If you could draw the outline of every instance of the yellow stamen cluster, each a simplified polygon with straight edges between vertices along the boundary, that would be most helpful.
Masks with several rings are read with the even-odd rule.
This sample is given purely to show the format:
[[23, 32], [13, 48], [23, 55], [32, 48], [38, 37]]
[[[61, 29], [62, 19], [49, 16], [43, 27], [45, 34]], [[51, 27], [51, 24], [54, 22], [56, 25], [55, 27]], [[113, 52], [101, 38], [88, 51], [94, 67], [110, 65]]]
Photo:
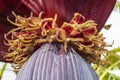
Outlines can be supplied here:
[[64, 44], [64, 49], [66, 54], [67, 52], [67, 48], [68, 44], [70, 44], [76, 47], [80, 54], [82, 52], [86, 59], [91, 62], [96, 63], [100, 60], [100, 56], [106, 51], [105, 47], [108, 46], [104, 41], [104, 37], [99, 33], [97, 33], [97, 29], [96, 28], [97, 24], [92, 20], [90, 20], [84, 21], [84, 17], [82, 15], [83, 22], [82, 20], [81, 24], [79, 20], [80, 14], [76, 13], [75, 14], [73, 18], [70, 23], [64, 22], [63, 25], [60, 27], [59, 28], [56, 22], [57, 18], [57, 16], [56, 14], [54, 18], [42, 18], [42, 14], [44, 14], [41, 12], [38, 17], [34, 17], [32, 13], [30, 14], [32, 15], [28, 18], [19, 16], [21, 15], [16, 15], [13, 11], [12, 14], [16, 17], [15, 22], [11, 21], [8, 17], [7, 19], [10, 23], [18, 27], [14, 29], [13, 29], [4, 35], [4, 36], [6, 40], [5, 45], [9, 46], [8, 53], [3, 57], [7, 59], [5, 60], [11, 61], [15, 64], [12, 66], [16, 69], [19, 69], [28, 58], [30, 57], [32, 51], [33, 52], [35, 48], [35, 46], [41, 45], [42, 43], [49, 42], [59, 42]]

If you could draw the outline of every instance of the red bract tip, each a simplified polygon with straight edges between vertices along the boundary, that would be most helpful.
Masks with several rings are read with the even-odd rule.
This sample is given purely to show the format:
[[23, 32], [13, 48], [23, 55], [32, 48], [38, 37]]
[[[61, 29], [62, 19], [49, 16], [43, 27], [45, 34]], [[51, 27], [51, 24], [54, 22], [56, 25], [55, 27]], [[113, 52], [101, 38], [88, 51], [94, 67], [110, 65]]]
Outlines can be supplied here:
[[85, 21], [85, 17], [82, 15], [78, 13], [75, 13], [74, 16], [70, 22], [71, 24], [75, 23], [80, 24], [84, 22]]

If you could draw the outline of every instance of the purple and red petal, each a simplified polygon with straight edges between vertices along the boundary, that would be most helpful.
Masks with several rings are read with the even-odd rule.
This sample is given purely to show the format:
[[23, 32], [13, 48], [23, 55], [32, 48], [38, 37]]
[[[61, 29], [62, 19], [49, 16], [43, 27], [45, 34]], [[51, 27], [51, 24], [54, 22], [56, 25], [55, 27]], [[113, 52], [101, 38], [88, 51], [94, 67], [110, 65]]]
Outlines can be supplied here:
[[66, 34], [68, 37], [73, 30], [73, 27], [69, 25], [64, 26], [63, 24], [62, 28], [66, 33]]
[[93, 35], [97, 33], [97, 29], [93, 27], [94, 28], [91, 28], [83, 30], [83, 33], [87, 35]]
[[83, 32], [77, 32], [75, 33], [74, 31], [74, 34], [69, 35], [73, 38], [84, 38], [85, 37]]

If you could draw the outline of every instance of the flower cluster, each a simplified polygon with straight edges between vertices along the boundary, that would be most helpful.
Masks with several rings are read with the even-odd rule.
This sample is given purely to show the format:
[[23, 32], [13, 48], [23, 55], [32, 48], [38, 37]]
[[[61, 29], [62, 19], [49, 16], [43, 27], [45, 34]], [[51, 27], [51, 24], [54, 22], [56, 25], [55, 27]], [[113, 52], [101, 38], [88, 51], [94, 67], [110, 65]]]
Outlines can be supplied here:
[[32, 13], [31, 14], [29, 18], [23, 17], [19, 16], [21, 15], [16, 15], [13, 11], [12, 13], [15, 17], [16, 18], [14, 22], [9, 19], [9, 16], [7, 19], [9, 22], [17, 27], [11, 30], [7, 33], [4, 36], [6, 40], [5, 45], [9, 46], [9, 47], [8, 51], [4, 57], [6, 60], [11, 61], [12, 61], [14, 65], [12, 66], [16, 69], [19, 69], [23, 64], [30, 56], [31, 54], [35, 49], [35, 47], [39, 45], [39, 48], [43, 43], [50, 42], [58, 42], [64, 44], [64, 49], [67, 56], [67, 45], [74, 46], [76, 50], [77, 48], [78, 53], [80, 53], [84, 54], [86, 59], [91, 62], [96, 63], [98, 63], [100, 60], [100, 56], [106, 51], [105, 47], [108, 46], [104, 41], [104, 37], [99, 33], [97, 33], [97, 27], [96, 29], [97, 24], [92, 20], [85, 20], [85, 17], [78, 13], [75, 13], [74, 16], [70, 22], [64, 22], [62, 26], [58, 26], [56, 22], [57, 18], [57, 14], [55, 14], [54, 18], [43, 18], [43, 13], [41, 12], [38, 17], [34, 17]]

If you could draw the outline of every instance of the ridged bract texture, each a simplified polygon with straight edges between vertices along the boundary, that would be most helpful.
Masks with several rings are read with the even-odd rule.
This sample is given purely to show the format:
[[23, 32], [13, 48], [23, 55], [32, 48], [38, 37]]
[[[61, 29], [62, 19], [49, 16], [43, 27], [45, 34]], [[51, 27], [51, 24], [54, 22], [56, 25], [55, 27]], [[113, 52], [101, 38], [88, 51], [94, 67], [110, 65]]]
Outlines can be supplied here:
[[96, 74], [90, 65], [79, 55], [75, 52], [73, 48], [69, 47], [68, 48], [67, 53], [64, 52], [64, 49], [62, 44], [51, 43], [48, 43], [44, 44], [34, 53], [33, 54], [25, 64], [23, 65], [18, 74], [16, 80], [98, 80], [98, 78]]

